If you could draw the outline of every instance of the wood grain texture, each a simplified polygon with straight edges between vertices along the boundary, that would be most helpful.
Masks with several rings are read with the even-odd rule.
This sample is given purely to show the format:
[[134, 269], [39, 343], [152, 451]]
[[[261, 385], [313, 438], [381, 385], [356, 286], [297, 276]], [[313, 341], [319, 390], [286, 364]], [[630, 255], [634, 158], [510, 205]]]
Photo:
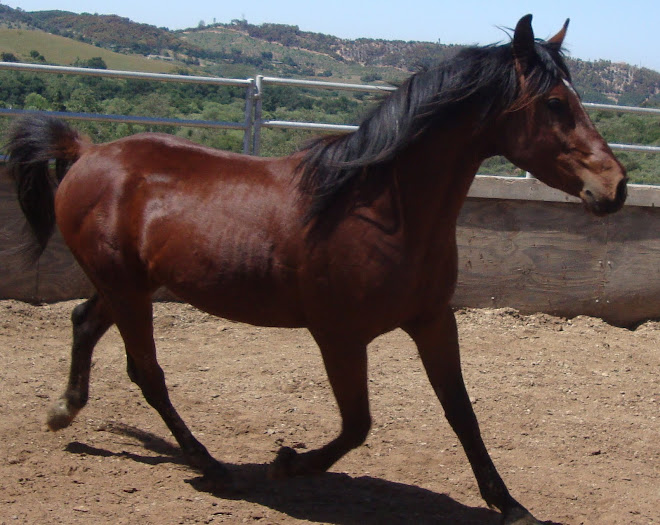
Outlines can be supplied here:
[[[453, 305], [457, 307], [513, 307], [524, 313], [544, 312], [567, 317], [582, 315], [598, 316], [616, 325], [631, 325], [647, 319], [660, 318], [660, 208], [628, 206], [613, 216], [597, 218], [587, 213], [581, 205], [570, 203], [469, 197], [458, 222], [459, 278]], [[25, 268], [14, 253], [21, 243], [24, 221], [6, 177], [0, 176], [0, 299], [14, 299], [32, 302], [50, 302], [87, 297], [94, 291], [59, 235], [55, 235], [36, 267]], [[157, 294], [157, 299], [173, 299], [172, 295], [164, 291]]]
[[630, 325], [649, 318], [660, 318], [660, 209], [651, 207], [627, 207], [613, 216], [598, 218], [586, 213], [582, 206], [569, 203], [491, 199], [468, 199], [459, 219], [458, 235], [459, 255], [459, 279], [453, 305], [469, 307], [514, 307], [524, 313], [544, 312], [569, 317], [580, 315], [597, 316], [617, 325]]
[[624, 209], [620, 217], [608, 222], [607, 258], [604, 262], [607, 278], [605, 282], [604, 297], [606, 304], [603, 309], [614, 324], [626, 325], [650, 318], [660, 319], [660, 208], [654, 207]]

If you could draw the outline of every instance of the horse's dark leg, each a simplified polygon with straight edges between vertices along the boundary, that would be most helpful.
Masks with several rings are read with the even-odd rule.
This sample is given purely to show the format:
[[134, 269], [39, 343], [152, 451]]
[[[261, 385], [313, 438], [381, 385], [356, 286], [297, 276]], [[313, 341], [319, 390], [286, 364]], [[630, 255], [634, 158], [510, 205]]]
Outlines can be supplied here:
[[420, 320], [404, 327], [416, 343], [430, 381], [443, 407], [446, 417], [461, 442], [476, 477], [481, 494], [489, 506], [498, 508], [503, 513], [503, 523], [520, 525], [527, 524], [538, 524], [531, 514], [512, 497], [496, 469], [488, 453], [481, 437], [479, 427], [465, 387], [461, 371], [457, 329], [453, 311], [448, 307], [441, 315], [432, 319]]
[[72, 313], [73, 335], [72, 354], [68, 384], [65, 392], [50, 408], [47, 419], [47, 424], [51, 430], [57, 430], [67, 427], [88, 401], [89, 382], [92, 354], [94, 347], [98, 341], [113, 323], [108, 310], [99, 295], [94, 295], [91, 299], [75, 307]]
[[190, 464], [201, 471], [204, 475], [218, 481], [229, 482], [229, 473], [225, 467], [211, 456], [206, 449], [192, 434], [171, 403], [165, 382], [164, 374], [157, 361], [153, 332], [152, 306], [150, 297], [146, 294], [133, 297], [130, 301], [125, 299], [120, 303], [113, 303], [113, 315], [124, 342], [128, 361], [128, 373], [132, 380], [140, 387], [147, 402], [157, 410], [177, 441]]
[[339, 436], [321, 448], [298, 454], [292, 449], [285, 447], [281, 449], [271, 467], [271, 477], [279, 478], [324, 472], [349, 451], [361, 445], [367, 437], [371, 424], [369, 409], [367, 381], [367, 355], [365, 346], [358, 344], [345, 344], [328, 341], [318, 337], [316, 339], [320, 346], [325, 366], [342, 418], [342, 427]]

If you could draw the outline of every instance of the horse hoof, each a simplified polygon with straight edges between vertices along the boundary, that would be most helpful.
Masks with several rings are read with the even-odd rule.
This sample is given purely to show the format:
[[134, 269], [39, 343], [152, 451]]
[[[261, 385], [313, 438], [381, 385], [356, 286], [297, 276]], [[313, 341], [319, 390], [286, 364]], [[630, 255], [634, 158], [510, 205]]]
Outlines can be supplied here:
[[502, 525], [542, 525], [542, 523], [532, 516], [532, 514], [522, 507], [517, 507], [504, 514], [502, 520]]
[[268, 478], [273, 480], [278, 479], [284, 479], [292, 477], [294, 475], [293, 468], [293, 464], [297, 456], [296, 451], [289, 447], [282, 447], [278, 452], [268, 471]]
[[77, 414], [78, 413], [70, 410], [65, 399], [58, 399], [51, 407], [47, 416], [47, 424], [50, 430], [55, 431], [60, 430], [69, 426]]
[[202, 473], [205, 480], [211, 482], [216, 485], [221, 485], [228, 488], [232, 485], [232, 476], [228, 469], [221, 463], [216, 460], [214, 460], [211, 464], [202, 468]]

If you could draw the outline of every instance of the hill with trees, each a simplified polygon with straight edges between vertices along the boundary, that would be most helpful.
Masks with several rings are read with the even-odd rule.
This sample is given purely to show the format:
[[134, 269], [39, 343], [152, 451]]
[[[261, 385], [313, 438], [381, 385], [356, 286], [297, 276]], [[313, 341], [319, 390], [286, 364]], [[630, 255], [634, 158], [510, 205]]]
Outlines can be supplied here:
[[[401, 79], [421, 66], [426, 66], [445, 59], [455, 53], [461, 46], [427, 42], [411, 42], [368, 39], [348, 40], [329, 35], [304, 31], [293, 25], [267, 23], [256, 26], [243, 20], [208, 25], [201, 21], [198, 27], [180, 31], [139, 23], [115, 15], [79, 14], [63, 11], [26, 12], [0, 5], [0, 24], [36, 29], [121, 53], [131, 53], [157, 57], [167, 57], [183, 65], [193, 65], [212, 70], [220, 66], [235, 65], [247, 66], [251, 74], [266, 71], [289, 76], [314, 77], [371, 77], [372, 81], [393, 81]], [[575, 83], [586, 101], [637, 105], [647, 103], [660, 104], [660, 73], [649, 69], [601, 60], [594, 62], [568, 59]], [[356, 74], [361, 67], [367, 73]]]

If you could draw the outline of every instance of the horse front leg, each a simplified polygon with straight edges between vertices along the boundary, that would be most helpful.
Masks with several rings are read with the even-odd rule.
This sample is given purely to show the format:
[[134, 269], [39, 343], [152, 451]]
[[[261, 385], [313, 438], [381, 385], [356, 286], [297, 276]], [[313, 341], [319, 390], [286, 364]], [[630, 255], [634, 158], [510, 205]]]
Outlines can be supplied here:
[[448, 421], [460, 440], [475, 475], [482, 496], [489, 506], [495, 507], [502, 512], [504, 525], [531, 525], [540, 523], [521, 505], [511, 496], [491, 459], [483, 442], [477, 420], [467, 394], [461, 370], [457, 329], [454, 314], [448, 306], [440, 315], [418, 320], [404, 327], [415, 342], [431, 383], [441, 403]]
[[300, 475], [317, 474], [327, 471], [331, 466], [352, 449], [357, 448], [365, 441], [371, 426], [371, 420], [369, 408], [367, 380], [367, 355], [366, 346], [358, 343], [336, 341], [332, 339], [315, 335], [316, 340], [320, 347], [326, 371], [338, 405], [342, 421], [341, 431], [338, 436], [323, 447], [300, 454], [288, 447], [281, 448], [269, 472], [271, 478], [283, 478]]
[[88, 398], [90, 373], [93, 350], [99, 340], [113, 323], [110, 313], [103, 301], [97, 294], [87, 301], [75, 307], [71, 316], [73, 327], [73, 339], [69, 377], [65, 392], [49, 409], [47, 420], [48, 427], [54, 431], [68, 427], [79, 411], [86, 405]]

